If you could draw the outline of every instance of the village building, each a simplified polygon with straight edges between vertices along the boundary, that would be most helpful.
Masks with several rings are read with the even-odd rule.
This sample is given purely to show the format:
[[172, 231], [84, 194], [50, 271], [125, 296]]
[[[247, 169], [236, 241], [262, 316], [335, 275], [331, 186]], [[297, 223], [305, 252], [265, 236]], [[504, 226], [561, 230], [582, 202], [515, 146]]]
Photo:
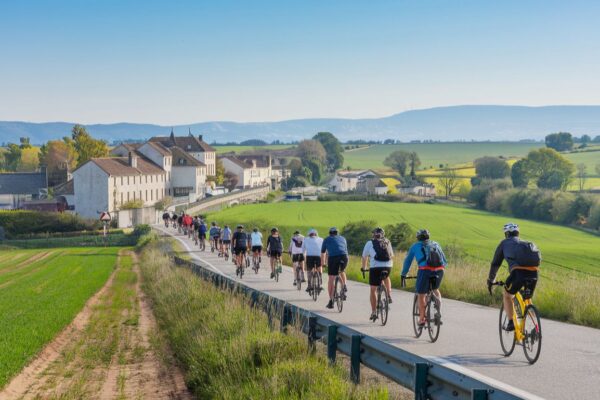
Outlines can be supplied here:
[[[356, 191], [360, 181], [364, 181], [375, 178], [379, 178], [377, 174], [371, 170], [338, 170], [332, 179], [329, 181], [328, 186], [331, 191], [336, 192], [343, 192]], [[363, 184], [365, 192], [367, 189], [367, 181]], [[372, 189], [376, 185], [377, 181], [376, 180], [372, 182]]]
[[17, 209], [21, 208], [24, 202], [33, 200], [42, 199], [46, 197], [48, 193], [48, 189], [46, 168], [42, 167], [39, 172], [27, 173], [15, 172], [17, 173], [0, 173], [0, 209]]
[[159, 143], [165, 148], [178, 147], [202, 163], [206, 166], [206, 174], [209, 176], [216, 176], [216, 150], [203, 140], [203, 135], [196, 136], [192, 135], [191, 130], [188, 136], [175, 136], [172, 130], [170, 136], [162, 137], [152, 137], [148, 142]]
[[270, 155], [229, 155], [220, 157], [225, 171], [237, 176], [237, 181], [236, 188], [249, 188], [268, 185], [273, 186], [272, 160]]
[[402, 184], [396, 185], [397, 192], [404, 194], [409, 194], [417, 196], [426, 197], [435, 197], [436, 193], [435, 185], [428, 183], [424, 183], [416, 181], [411, 182], [406, 184]]

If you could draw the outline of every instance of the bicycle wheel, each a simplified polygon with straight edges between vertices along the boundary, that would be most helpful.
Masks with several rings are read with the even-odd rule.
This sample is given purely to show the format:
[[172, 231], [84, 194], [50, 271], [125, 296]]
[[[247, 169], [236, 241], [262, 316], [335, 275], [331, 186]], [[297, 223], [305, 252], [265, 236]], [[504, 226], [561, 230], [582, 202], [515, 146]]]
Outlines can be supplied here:
[[342, 313], [343, 307], [343, 287], [341, 279], [340, 279], [338, 275], [335, 280], [334, 293], [334, 300], [337, 306], [338, 312]]
[[275, 281], [278, 282], [279, 280], [279, 266], [280, 266], [279, 262], [277, 262], [275, 268]]
[[297, 290], [300, 291], [301, 289], [301, 268], [297, 267], [296, 266], [296, 270]]
[[422, 335], [423, 327], [420, 327], [418, 324], [420, 318], [419, 314], [418, 301], [418, 295], [416, 294], [414, 295], [413, 308], [412, 312], [413, 314], [413, 326], [415, 334], [415, 337], [418, 338]]
[[503, 352], [505, 356], [510, 356], [514, 350], [516, 344], [516, 340], [514, 331], [507, 331], [505, 328], [510, 320], [504, 311], [504, 307], [502, 305], [500, 309], [499, 320], [499, 330], [500, 342]]
[[389, 305], [389, 301], [387, 292], [383, 285], [378, 286], [377, 305], [377, 309], [379, 316], [382, 327], [386, 325], [388, 317]]
[[429, 300], [426, 306], [426, 313], [428, 332], [430, 339], [432, 343], [438, 339], [440, 331], [441, 326], [438, 321], [435, 317], [435, 313], [437, 312], [437, 307], [436, 307], [434, 295], [431, 292], [428, 296]]
[[540, 355], [542, 342], [542, 335], [541, 322], [537, 308], [533, 305], [528, 305], [525, 309], [523, 324], [524, 335], [523, 346], [524, 352], [527, 359], [530, 364], [534, 364], [538, 359]]
[[318, 272], [314, 271], [312, 274], [311, 284], [312, 288], [312, 292], [311, 294], [314, 301], [318, 301], [317, 300], [319, 293], [319, 285]]

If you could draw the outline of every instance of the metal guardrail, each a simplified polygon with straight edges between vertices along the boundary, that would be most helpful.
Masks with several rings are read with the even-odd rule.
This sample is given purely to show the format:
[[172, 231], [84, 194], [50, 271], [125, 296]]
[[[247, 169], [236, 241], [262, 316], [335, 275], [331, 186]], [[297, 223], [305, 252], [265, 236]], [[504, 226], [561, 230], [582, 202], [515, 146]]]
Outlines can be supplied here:
[[216, 272], [199, 261], [192, 262], [178, 257], [173, 257], [176, 265], [190, 268], [192, 272], [207, 281], [211, 282], [217, 287], [242, 294], [249, 298], [251, 306], [263, 310], [267, 315], [272, 325], [274, 317], [280, 320], [280, 329], [284, 331], [293, 324], [307, 334], [309, 346], [314, 349], [316, 341], [321, 341], [327, 344], [327, 355], [331, 363], [335, 362], [337, 351], [350, 357], [350, 375], [353, 382], [360, 383], [360, 365], [362, 364], [406, 388], [414, 391], [416, 400], [436, 399], [510, 400], [522, 398], [492, 386], [472, 377], [426, 359], [359, 332], [329, 319], [247, 286], [243, 283]]

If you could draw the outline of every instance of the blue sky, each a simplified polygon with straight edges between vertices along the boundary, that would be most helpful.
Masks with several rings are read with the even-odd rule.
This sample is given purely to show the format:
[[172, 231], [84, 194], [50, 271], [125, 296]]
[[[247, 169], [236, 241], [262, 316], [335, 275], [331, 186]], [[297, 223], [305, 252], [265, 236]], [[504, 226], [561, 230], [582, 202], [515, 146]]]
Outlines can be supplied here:
[[600, 104], [600, 2], [568, 1], [304, 1], [12, 1], [0, 1], [0, 120], [53, 121], [74, 121], [86, 123], [137, 122], [180, 124], [212, 120], [265, 121], [312, 117], [380, 117], [411, 109], [460, 104]]

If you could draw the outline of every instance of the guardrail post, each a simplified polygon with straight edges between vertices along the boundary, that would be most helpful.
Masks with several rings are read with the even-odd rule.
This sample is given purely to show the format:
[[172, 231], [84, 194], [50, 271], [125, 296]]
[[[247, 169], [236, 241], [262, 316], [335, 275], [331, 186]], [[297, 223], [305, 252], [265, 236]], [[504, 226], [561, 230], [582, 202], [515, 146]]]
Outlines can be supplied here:
[[360, 383], [360, 363], [361, 341], [361, 335], [352, 335], [351, 350], [351, 369], [350, 367], [351, 380], [356, 384]]
[[336, 358], [337, 346], [337, 325], [329, 325], [328, 330], [327, 352], [328, 358], [331, 364], [335, 363]]
[[257, 303], [258, 303], [258, 298], [259, 296], [258, 291], [254, 290], [253, 289], [251, 296], [251, 307], [254, 308], [255, 308]]
[[427, 395], [427, 389], [428, 385], [427, 382], [427, 378], [429, 366], [427, 363], [415, 363], [415, 400], [426, 400], [428, 396]]
[[312, 353], [316, 350], [315, 341], [316, 343], [317, 327], [317, 318], [311, 315], [308, 319], [308, 339], [309, 349]]
[[281, 323], [281, 331], [285, 331], [287, 327], [291, 322], [292, 316], [291, 306], [287, 302], [284, 306], [282, 314]]
[[488, 398], [488, 390], [486, 389], [473, 389], [471, 399], [474, 400], [487, 400]]

